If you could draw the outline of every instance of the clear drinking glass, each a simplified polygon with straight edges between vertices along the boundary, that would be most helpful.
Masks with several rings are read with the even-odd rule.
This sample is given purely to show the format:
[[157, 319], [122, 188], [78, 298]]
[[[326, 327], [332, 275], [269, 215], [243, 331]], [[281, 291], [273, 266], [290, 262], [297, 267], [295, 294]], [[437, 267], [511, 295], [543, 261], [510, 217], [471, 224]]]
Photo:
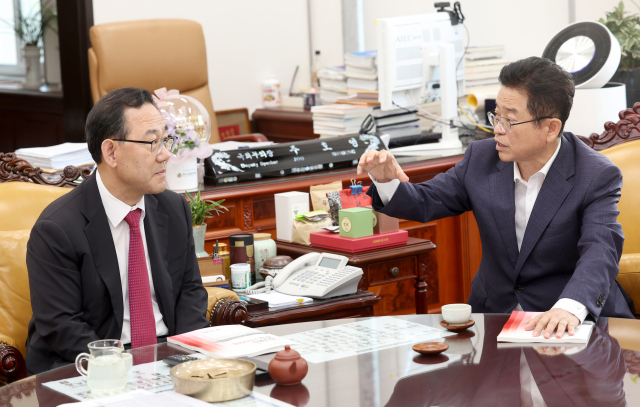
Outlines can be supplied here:
[[[129, 372], [133, 364], [132, 354], [123, 353], [125, 347], [120, 340], [96, 340], [88, 344], [89, 353], [80, 353], [76, 358], [76, 368], [79, 373], [87, 378], [87, 383], [92, 391], [110, 391], [119, 390], [125, 387], [128, 381]], [[88, 362], [86, 371], [82, 365], [82, 363], [85, 359]]]

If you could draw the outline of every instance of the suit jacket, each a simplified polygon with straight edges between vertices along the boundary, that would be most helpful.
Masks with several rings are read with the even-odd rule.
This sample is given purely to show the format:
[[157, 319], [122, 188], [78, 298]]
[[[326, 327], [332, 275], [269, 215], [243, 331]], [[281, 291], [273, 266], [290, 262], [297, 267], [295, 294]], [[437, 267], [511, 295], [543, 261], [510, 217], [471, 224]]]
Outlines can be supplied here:
[[617, 341], [608, 334], [608, 320], [604, 318], [599, 320], [594, 328], [587, 348], [574, 355], [540, 355], [531, 347], [497, 349], [496, 338], [503, 326], [496, 324], [485, 332], [480, 364], [453, 363], [446, 368], [403, 378], [397, 382], [387, 407], [398, 406], [408, 407], [419, 406], [522, 406], [521, 396], [520, 357], [523, 348], [530, 371], [547, 406], [551, 407], [626, 406], [623, 378], [626, 372], [626, 366], [622, 351]]
[[[26, 361], [28, 374], [35, 374], [73, 362], [78, 354], [87, 351], [87, 344], [97, 339], [120, 339], [123, 322], [123, 296], [118, 263], [113, 240], [94, 174], [71, 192], [56, 200], [45, 209], [33, 227], [27, 247], [27, 262], [33, 315], [28, 330]], [[185, 198], [173, 192], [167, 191], [156, 195], [146, 195], [144, 225], [153, 282], [159, 307], [170, 336], [206, 327], [207, 294], [202, 284], [194, 248], [190, 211]]]
[[519, 303], [525, 311], [548, 311], [560, 297], [573, 299], [585, 305], [594, 319], [603, 316], [633, 318], [629, 305], [630, 299], [616, 281], [624, 237], [621, 226], [617, 221], [622, 176], [620, 170], [606, 157], [588, 147], [572, 133], [564, 133], [560, 150], [545, 179], [529, 218], [520, 251], [517, 246], [515, 224], [514, 163], [500, 161], [493, 138], [471, 143], [465, 153], [464, 158], [448, 171], [420, 184], [401, 183], [389, 203], [383, 207], [374, 184], [369, 190], [375, 210], [394, 217], [424, 222], [473, 211], [479, 228], [482, 244], [482, 261], [472, 283], [472, 289], [468, 302], [476, 313], [508, 313]]

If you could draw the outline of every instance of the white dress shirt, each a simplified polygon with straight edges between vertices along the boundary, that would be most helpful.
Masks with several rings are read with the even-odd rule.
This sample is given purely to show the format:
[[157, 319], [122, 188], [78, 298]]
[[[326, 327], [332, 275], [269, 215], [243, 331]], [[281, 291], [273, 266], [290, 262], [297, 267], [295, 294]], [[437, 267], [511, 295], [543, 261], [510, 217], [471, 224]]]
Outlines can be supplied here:
[[[524, 181], [521, 175], [518, 165], [514, 163], [515, 201], [515, 224], [518, 249], [520, 249], [526, 229], [527, 224], [536, 200], [548, 172], [556, 158], [559, 152], [561, 144], [561, 137], [560, 139], [557, 148], [553, 155], [540, 171], [531, 176], [528, 181]], [[572, 299], [566, 298], [561, 298], [556, 303], [553, 308], [559, 308], [567, 311], [578, 317], [581, 323], [582, 323], [588, 314], [588, 309], [581, 303]], [[384, 206], [390, 201], [401, 182], [397, 178], [387, 183], [379, 183], [376, 179], [369, 175], [376, 186], [376, 190]], [[515, 310], [522, 311], [520, 304], [517, 304]]]
[[96, 178], [99, 191], [104, 208], [109, 222], [109, 226], [114, 242], [118, 263], [121, 281], [124, 311], [122, 331], [120, 339], [123, 343], [127, 344], [131, 342], [131, 334], [130, 315], [128, 291], [128, 260], [130, 233], [130, 229], [127, 223], [124, 219], [131, 210], [141, 209], [140, 227], [141, 237], [143, 242], [150, 287], [151, 297], [156, 329], [156, 336], [164, 336], [168, 334], [168, 329], [163, 320], [157, 301], [152, 278], [144, 226], [145, 208], [144, 197], [134, 206], [132, 207], [113, 196], [107, 189], [101, 179], [100, 173], [96, 169]]

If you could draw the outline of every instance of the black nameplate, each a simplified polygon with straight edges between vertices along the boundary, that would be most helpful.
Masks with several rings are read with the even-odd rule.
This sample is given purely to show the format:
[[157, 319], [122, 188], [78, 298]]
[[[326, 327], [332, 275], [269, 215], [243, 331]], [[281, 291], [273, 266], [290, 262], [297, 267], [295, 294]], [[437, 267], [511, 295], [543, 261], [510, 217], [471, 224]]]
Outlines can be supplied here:
[[297, 142], [275, 144], [261, 148], [252, 148], [229, 151], [215, 151], [210, 158], [205, 159], [205, 183], [209, 185], [217, 185], [249, 180], [258, 180], [269, 177], [281, 177], [350, 166], [355, 166], [363, 153], [372, 149], [378, 150], [385, 149], [384, 145], [377, 135], [358, 135], [308, 140]]

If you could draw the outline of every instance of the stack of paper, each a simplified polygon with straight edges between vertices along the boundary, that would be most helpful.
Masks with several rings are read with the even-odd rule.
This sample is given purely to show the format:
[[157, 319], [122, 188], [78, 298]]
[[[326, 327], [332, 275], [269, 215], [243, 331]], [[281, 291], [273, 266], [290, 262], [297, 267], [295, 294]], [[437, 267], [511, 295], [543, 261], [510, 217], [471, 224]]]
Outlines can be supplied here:
[[63, 144], [47, 147], [22, 148], [15, 151], [17, 157], [28, 161], [32, 166], [56, 170], [61, 170], [68, 165], [72, 165], [77, 167], [82, 166], [92, 165], [95, 163], [88, 150], [87, 143], [63, 143]]
[[373, 110], [371, 107], [362, 105], [338, 104], [323, 106], [315, 106], [310, 109], [313, 114], [314, 134], [320, 134], [320, 138], [327, 137], [334, 137], [338, 136], [358, 134], [362, 124], [367, 115], [371, 114]]
[[268, 293], [265, 293], [248, 295], [248, 297], [257, 299], [269, 302], [269, 308], [281, 308], [300, 305], [312, 302], [312, 298], [285, 294], [273, 290]]

